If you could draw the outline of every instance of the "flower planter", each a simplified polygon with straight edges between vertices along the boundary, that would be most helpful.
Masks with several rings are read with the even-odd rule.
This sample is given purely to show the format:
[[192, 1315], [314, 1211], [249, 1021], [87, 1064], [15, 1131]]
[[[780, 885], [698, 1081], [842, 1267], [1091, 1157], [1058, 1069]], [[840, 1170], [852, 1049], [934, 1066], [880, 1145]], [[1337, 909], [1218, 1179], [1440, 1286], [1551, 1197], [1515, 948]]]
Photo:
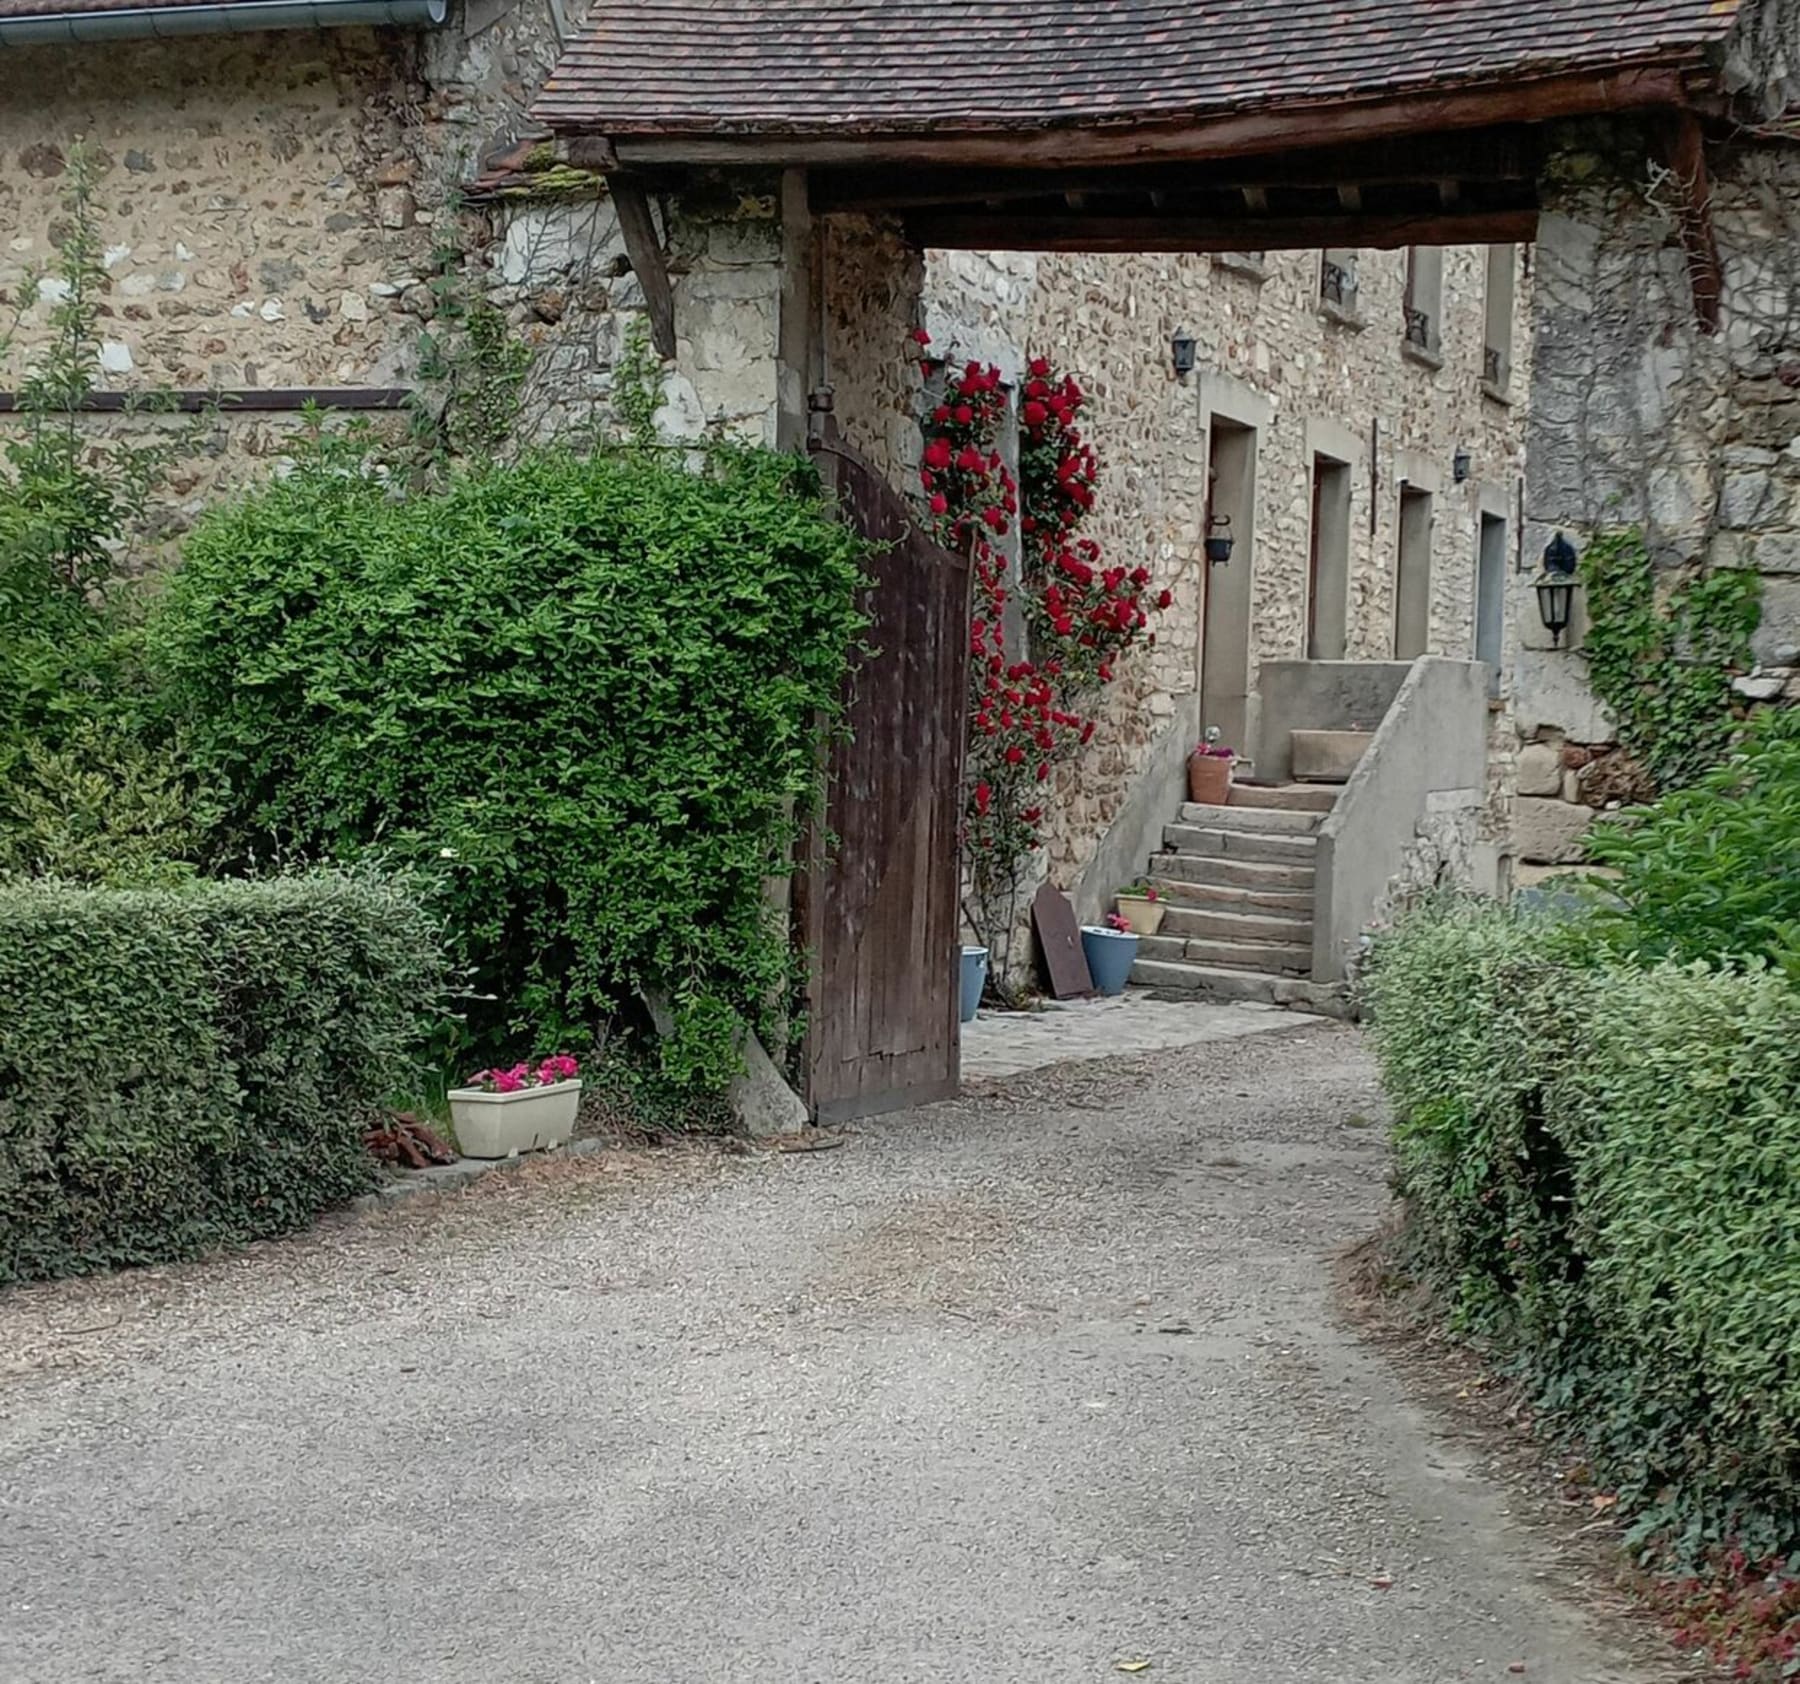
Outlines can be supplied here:
[[1110, 930], [1102, 927], [1088, 926], [1082, 929], [1081, 938], [1091, 977], [1097, 991], [1104, 996], [1122, 995], [1137, 957], [1140, 939], [1137, 934]]
[[1166, 911], [1165, 902], [1145, 896], [1120, 894], [1116, 899], [1118, 912], [1130, 926], [1131, 932], [1140, 936], [1155, 936], [1162, 925]]
[[493, 1093], [474, 1088], [452, 1089], [448, 1095], [458, 1147], [465, 1158], [500, 1159], [561, 1144], [571, 1137], [578, 1113], [582, 1082], [579, 1078], [507, 1093]]
[[1232, 779], [1233, 761], [1230, 757], [1195, 753], [1188, 760], [1188, 780], [1190, 800], [1195, 804], [1224, 805], [1228, 803]]
[[964, 946], [961, 950], [960, 1001], [961, 1022], [968, 1023], [975, 1019], [984, 992], [989, 966], [989, 949], [978, 946]]

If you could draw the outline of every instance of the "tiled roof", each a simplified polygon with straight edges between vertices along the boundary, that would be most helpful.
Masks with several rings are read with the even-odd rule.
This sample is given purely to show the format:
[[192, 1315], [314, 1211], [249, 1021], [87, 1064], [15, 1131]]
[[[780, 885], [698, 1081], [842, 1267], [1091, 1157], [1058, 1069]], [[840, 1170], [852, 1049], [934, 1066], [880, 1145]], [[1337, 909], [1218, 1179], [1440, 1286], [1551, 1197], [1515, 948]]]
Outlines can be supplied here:
[[554, 129], [611, 135], [896, 134], [930, 128], [960, 131], [1168, 119], [1286, 104], [1354, 99], [1542, 75], [1691, 62], [1732, 28], [1738, 0], [1112, 0], [606, 0], [562, 58], [533, 111]]

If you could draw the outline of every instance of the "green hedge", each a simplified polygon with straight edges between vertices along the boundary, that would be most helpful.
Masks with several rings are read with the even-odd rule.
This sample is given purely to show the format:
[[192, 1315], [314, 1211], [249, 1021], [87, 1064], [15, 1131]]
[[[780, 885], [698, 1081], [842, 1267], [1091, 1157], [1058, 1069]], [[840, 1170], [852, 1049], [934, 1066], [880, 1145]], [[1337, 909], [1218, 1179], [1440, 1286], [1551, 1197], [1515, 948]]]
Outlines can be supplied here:
[[410, 1057], [443, 996], [445, 980], [436, 927], [412, 895], [370, 876], [326, 875], [119, 892], [31, 882], [0, 883], [0, 1283], [187, 1257], [215, 1245], [284, 1233], [371, 1184], [375, 1173], [360, 1132], [411, 1073]]
[[1394, 1135], [1411, 1267], [1446, 1292], [1460, 1326], [1517, 1358], [1552, 1416], [1575, 1431], [1642, 1530], [1672, 1536], [1685, 1553], [1731, 1538], [1757, 1557], [1800, 1549], [1800, 993], [1777, 972], [1621, 962], [1589, 927], [1454, 903], [1424, 907], [1376, 949], [1367, 983], [1375, 1043], [1395, 1113]]
[[757, 1020], [788, 981], [788, 932], [769, 912], [765, 881], [790, 870], [794, 828], [818, 791], [821, 734], [838, 711], [846, 664], [857, 633], [862, 542], [826, 508], [807, 463], [761, 451], [716, 453], [695, 473], [677, 455], [549, 453], [453, 476], [442, 490], [403, 496], [327, 448], [293, 474], [209, 516], [190, 538], [157, 636], [191, 753], [225, 796], [240, 849], [349, 860], [372, 849], [433, 874], [479, 998], [470, 1005], [471, 1060], [582, 1042], [590, 1027], [654, 993], [670, 1000], [676, 1033], [659, 1048], [665, 1075], [679, 1083], [721, 1088], [734, 1069], [742, 1020]]

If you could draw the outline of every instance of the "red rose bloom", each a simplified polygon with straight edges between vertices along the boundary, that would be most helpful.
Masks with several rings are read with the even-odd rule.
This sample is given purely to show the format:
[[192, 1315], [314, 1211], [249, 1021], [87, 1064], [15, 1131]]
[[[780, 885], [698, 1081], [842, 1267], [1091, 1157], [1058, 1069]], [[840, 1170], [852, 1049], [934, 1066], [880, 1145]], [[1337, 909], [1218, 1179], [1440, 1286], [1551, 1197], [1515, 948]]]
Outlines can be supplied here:
[[953, 453], [950, 441], [941, 437], [931, 439], [924, 453], [924, 461], [927, 466], [939, 469], [947, 468], [951, 465]]
[[1156, 604], [1159, 609], [1168, 609], [1172, 604], [1172, 594], [1170, 590], [1164, 589], [1159, 594], [1156, 600]]
[[1004, 758], [1009, 765], [1016, 765], [1022, 763], [1024, 756], [1024, 751], [1019, 745], [1013, 744], [1006, 749]]

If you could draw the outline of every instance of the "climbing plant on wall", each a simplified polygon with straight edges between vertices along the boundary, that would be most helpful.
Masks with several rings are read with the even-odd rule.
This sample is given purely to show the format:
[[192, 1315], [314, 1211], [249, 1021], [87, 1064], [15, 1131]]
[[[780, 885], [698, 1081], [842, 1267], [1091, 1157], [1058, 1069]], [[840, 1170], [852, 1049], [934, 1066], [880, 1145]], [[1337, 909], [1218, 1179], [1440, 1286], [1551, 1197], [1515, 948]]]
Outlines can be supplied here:
[[[964, 826], [965, 918], [995, 954], [997, 982], [1004, 987], [1021, 902], [1042, 838], [1053, 769], [1091, 741], [1097, 729], [1088, 709], [1098, 689], [1112, 680], [1119, 657], [1147, 632], [1150, 607], [1168, 605], [1168, 593], [1148, 598], [1148, 571], [1106, 567], [1096, 543], [1078, 534], [1093, 503], [1098, 461], [1076, 424], [1086, 398], [1075, 380], [1034, 359], [1020, 397], [1020, 477], [1015, 480], [998, 445], [1012, 402], [997, 368], [976, 363], [948, 375], [943, 399], [928, 416], [921, 479], [939, 540], [972, 558], [975, 581]], [[1020, 545], [1017, 585], [1007, 543], [1017, 529]]]
[[1594, 691], [1614, 716], [1621, 747], [1642, 765], [1659, 790], [1678, 789], [1692, 783], [1724, 757], [1738, 731], [1740, 709], [1730, 681], [1753, 662], [1749, 642], [1760, 621], [1760, 579], [1750, 570], [1722, 569], [1692, 573], [1659, 593], [1656, 572], [1641, 531], [1631, 528], [1601, 534], [1588, 545], [1582, 564], [1590, 624], [1583, 646]]

